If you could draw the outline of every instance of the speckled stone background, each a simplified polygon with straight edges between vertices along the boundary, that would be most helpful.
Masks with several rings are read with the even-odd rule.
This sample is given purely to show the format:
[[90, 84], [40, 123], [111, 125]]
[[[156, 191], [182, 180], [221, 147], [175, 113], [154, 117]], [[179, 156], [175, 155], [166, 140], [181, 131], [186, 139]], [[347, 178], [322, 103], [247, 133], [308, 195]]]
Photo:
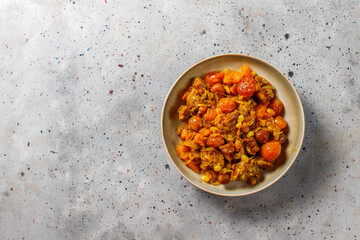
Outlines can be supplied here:
[[[278, 1], [224, 1], [156, 0], [152, 1], [74, 0], [9, 0], [0, 2], [0, 239], [360, 239], [360, 118], [360, 68], [360, 6], [359, 1]], [[160, 119], [162, 104], [168, 91], [178, 76], [191, 65], [207, 57], [225, 53], [243, 53], [261, 58], [273, 64], [287, 75], [301, 96], [306, 116], [306, 131], [302, 151], [293, 166], [283, 178], [266, 190], [246, 197], [230, 198], [215, 196], [197, 189], [183, 179], [171, 164], [163, 147], [160, 130]]]

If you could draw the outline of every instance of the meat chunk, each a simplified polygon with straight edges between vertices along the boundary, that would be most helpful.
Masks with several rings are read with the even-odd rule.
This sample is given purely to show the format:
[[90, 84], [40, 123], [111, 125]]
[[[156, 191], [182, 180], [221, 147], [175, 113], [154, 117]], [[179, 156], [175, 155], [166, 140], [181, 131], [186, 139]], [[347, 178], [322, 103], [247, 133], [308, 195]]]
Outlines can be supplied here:
[[251, 155], [255, 155], [260, 149], [260, 148], [257, 143], [254, 137], [249, 137], [251, 138], [244, 138], [243, 140], [245, 143], [245, 148], [247, 152]]

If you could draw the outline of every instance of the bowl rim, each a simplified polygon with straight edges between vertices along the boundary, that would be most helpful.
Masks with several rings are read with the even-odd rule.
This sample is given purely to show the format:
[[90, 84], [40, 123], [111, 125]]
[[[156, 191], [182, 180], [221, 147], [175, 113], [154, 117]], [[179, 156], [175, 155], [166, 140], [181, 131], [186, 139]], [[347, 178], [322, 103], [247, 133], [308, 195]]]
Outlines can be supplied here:
[[[305, 118], [302, 103], [298, 94], [292, 83], [288, 79], [282, 72], [275, 67], [269, 63], [259, 58], [244, 54], [230, 53], [232, 54], [226, 54], [216, 55], [202, 60], [196, 63], [185, 70], [176, 80], [172, 85], [170, 89], [167, 94], [162, 107], [161, 118], [161, 134], [164, 145], [168, 156], [173, 164], [177, 170], [185, 179], [198, 188], [206, 192], [217, 195], [222, 196], [233, 197], [249, 195], [263, 190], [271, 186], [286, 174], [295, 161], [300, 151], [303, 142], [305, 131]], [[261, 187], [241, 193], [223, 193], [212, 191], [211, 189], [205, 188], [185, 175], [177, 166], [170, 154], [165, 141], [164, 126], [164, 115], [165, 107], [167, 103], [169, 98], [173, 91], [175, 86], [180, 80], [184, 75], [192, 69], [205, 62], [216, 58], [227, 57], [229, 56], [242, 57], [251, 59], [262, 63], [274, 70], [284, 78], [287, 82], [295, 94], [296, 100], [298, 101], [301, 118], [301, 126], [302, 131], [298, 140], [299, 144], [291, 160], [279, 174], [267, 184], [265, 184]]]

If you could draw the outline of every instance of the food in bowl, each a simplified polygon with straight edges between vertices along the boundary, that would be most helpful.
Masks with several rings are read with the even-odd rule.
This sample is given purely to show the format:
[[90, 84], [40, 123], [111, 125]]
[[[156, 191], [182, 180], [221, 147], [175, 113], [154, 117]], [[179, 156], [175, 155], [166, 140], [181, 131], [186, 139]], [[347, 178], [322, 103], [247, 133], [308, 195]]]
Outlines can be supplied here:
[[178, 109], [179, 119], [183, 123], [175, 130], [182, 140], [176, 148], [176, 152], [185, 165], [202, 176], [202, 180], [213, 185], [226, 184], [232, 181], [241, 180], [254, 185], [261, 177], [263, 169], [272, 168], [281, 153], [282, 145], [288, 140], [284, 130], [288, 125], [281, 115], [284, 107], [281, 101], [275, 97], [275, 88], [268, 81], [251, 70], [248, 65], [243, 65], [240, 71], [227, 69], [206, 74], [203, 79], [198, 77], [194, 79], [191, 86], [187, 88], [182, 97], [183, 104]]

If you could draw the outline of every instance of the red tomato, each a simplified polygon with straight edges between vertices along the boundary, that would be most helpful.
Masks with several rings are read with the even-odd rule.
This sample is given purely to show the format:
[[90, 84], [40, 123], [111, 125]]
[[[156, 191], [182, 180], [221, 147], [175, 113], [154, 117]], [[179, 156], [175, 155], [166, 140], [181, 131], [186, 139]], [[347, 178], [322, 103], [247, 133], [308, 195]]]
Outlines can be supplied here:
[[217, 72], [212, 72], [208, 73], [205, 77], [206, 82], [211, 86], [217, 83], [222, 83], [222, 81], [224, 77], [224, 73], [216, 71]]
[[224, 98], [220, 99], [220, 100], [218, 104], [219, 107], [223, 113], [229, 113], [235, 110], [236, 108], [236, 103], [233, 99]]
[[267, 161], [272, 162], [279, 157], [279, 156], [281, 152], [281, 145], [279, 142], [275, 141], [271, 141], [262, 145], [260, 149], [260, 155]]
[[242, 95], [247, 98], [248, 98], [252, 97], [256, 89], [255, 81], [251, 77], [249, 78], [244, 78], [238, 85], [237, 90], [238, 94]]

